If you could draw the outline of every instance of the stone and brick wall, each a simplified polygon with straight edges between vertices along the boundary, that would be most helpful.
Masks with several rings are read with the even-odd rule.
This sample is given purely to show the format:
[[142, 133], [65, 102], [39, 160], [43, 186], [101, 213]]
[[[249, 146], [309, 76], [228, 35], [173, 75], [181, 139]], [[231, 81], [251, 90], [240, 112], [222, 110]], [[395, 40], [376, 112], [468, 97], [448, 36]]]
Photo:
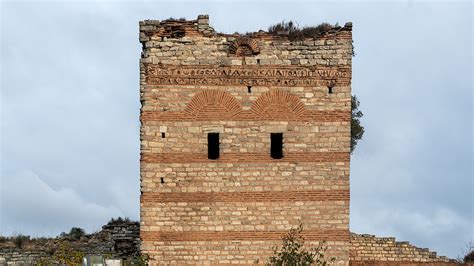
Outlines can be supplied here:
[[51, 257], [51, 255], [44, 251], [38, 250], [34, 250], [28, 251], [11, 248], [12, 249], [0, 249], [0, 266], [9, 265], [35, 265], [36, 262], [41, 259], [46, 259]]
[[452, 265], [457, 264], [456, 261], [443, 256], [438, 256], [436, 252], [431, 251], [426, 248], [419, 248], [410, 244], [409, 242], [398, 242], [392, 237], [376, 237], [373, 235], [351, 233], [350, 262], [351, 265], [431, 265]]
[[139, 233], [139, 222], [126, 222], [110, 223], [103, 226], [101, 231], [93, 234], [86, 235], [76, 240], [67, 236], [54, 238], [41, 238], [28, 240], [22, 248], [17, 248], [13, 242], [5, 239], [0, 243], [0, 266], [5, 265], [35, 265], [35, 262], [42, 258], [52, 260], [56, 250], [65, 245], [76, 251], [79, 251], [85, 255], [90, 255], [95, 254], [104, 255], [125, 260], [129, 260], [139, 255], [139, 248], [140, 244]]
[[[327, 241], [329, 256], [335, 256], [340, 264], [348, 264], [350, 243], [349, 222], [349, 187], [352, 39], [350, 22], [343, 27], [334, 27], [318, 38], [291, 42], [286, 36], [261, 32], [245, 35], [216, 33], [209, 25], [207, 16], [200, 16], [195, 21], [158, 21], [148, 20], [140, 22], [140, 41], [143, 47], [140, 63], [141, 131], [141, 251], [151, 256], [154, 263], [235, 263], [250, 264], [259, 259], [263, 261], [272, 254], [272, 247], [281, 245], [281, 236], [302, 222], [307, 245], [316, 245], [323, 240]], [[207, 155], [207, 133], [220, 133], [220, 158], [211, 161]], [[270, 154], [270, 133], [283, 133], [283, 159], [271, 159]]]
[[[435, 266], [450, 265], [460, 265], [455, 261], [443, 256], [439, 256], [435, 253], [425, 248], [419, 248], [414, 246], [407, 242], [398, 242], [392, 237], [376, 237], [372, 235], [351, 233], [350, 243], [349, 262], [350, 265], [402, 265], [406, 266], [415, 265]], [[139, 228], [138, 223], [129, 222], [125, 223], [104, 226], [102, 231], [95, 234], [89, 235], [80, 241], [72, 242], [69, 241], [71, 247], [75, 250], [79, 250], [86, 254], [95, 254], [110, 255], [115, 258], [120, 258], [128, 261], [133, 257], [139, 255]], [[54, 239], [31, 240], [26, 248], [20, 249], [14, 248], [13, 243], [2, 243], [0, 246], [0, 265], [33, 265], [38, 259], [42, 258], [51, 259], [52, 249], [68, 239]], [[214, 232], [210, 234], [220, 234], [221, 237], [234, 238], [239, 242], [245, 236], [229, 233], [216, 233]], [[233, 254], [233, 256], [241, 256], [241, 250], [247, 251], [243, 245], [242, 248], [237, 250], [227, 250], [228, 254]], [[271, 234], [265, 232], [259, 236], [267, 240]], [[191, 258], [195, 264], [199, 264], [199, 255], [196, 257]], [[173, 249], [166, 246], [160, 246], [167, 252]], [[202, 233], [200, 237], [215, 237], [213, 236], [204, 236]], [[189, 236], [189, 240], [197, 236]], [[260, 241], [264, 244], [268, 241]], [[260, 262], [264, 262], [263, 258]], [[251, 237], [254, 239], [255, 235]], [[278, 237], [274, 235], [275, 239]]]

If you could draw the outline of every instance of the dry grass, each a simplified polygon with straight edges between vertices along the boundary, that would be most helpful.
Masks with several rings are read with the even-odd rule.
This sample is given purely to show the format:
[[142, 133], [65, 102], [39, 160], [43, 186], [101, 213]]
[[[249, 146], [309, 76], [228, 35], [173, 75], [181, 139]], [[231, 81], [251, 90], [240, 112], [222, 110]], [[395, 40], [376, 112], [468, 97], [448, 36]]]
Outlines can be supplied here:
[[179, 18], [175, 18], [172, 17], [168, 18], [164, 20], [163, 21], [163, 22], [170, 21], [186, 21], [186, 18], [182, 17], [178, 19]]
[[306, 38], [315, 38], [322, 35], [326, 33], [334, 28], [340, 27], [336, 24], [334, 26], [328, 23], [323, 23], [317, 26], [311, 26], [299, 27], [296, 23], [292, 21], [286, 22], [283, 21], [274, 25], [273, 25], [268, 28], [268, 32], [272, 34], [287, 34], [290, 41], [302, 40]]

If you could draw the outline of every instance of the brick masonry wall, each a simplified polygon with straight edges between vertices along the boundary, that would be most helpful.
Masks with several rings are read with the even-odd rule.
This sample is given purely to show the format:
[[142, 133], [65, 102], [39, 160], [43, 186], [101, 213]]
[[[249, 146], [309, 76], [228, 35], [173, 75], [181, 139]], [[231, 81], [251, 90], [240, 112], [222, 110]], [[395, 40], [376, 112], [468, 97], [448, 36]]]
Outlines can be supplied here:
[[[304, 225], [304, 234], [307, 246], [314, 246], [326, 239], [329, 248], [328, 255], [336, 257], [340, 265], [349, 264], [350, 235], [349, 230], [349, 188], [352, 36], [350, 24], [333, 28], [318, 38], [290, 42], [287, 37], [260, 32], [244, 36], [235, 34], [218, 34], [209, 25], [207, 16], [199, 16], [197, 20], [185, 21], [158, 21], [148, 20], [140, 22], [140, 41], [143, 47], [140, 63], [141, 131], [141, 251], [149, 255], [153, 264], [195, 264], [199, 263], [224, 264], [230, 263], [251, 264], [258, 260], [263, 263], [272, 253], [272, 248], [281, 244], [281, 236], [300, 223]], [[207, 133], [220, 133], [220, 158], [210, 161], [207, 156]], [[270, 156], [270, 133], [283, 133], [283, 159], [273, 159]]]
[[419, 248], [410, 244], [409, 242], [398, 242], [392, 237], [376, 237], [373, 235], [351, 233], [350, 262], [351, 265], [431, 265], [453, 265], [458, 264], [453, 260], [443, 256], [438, 256], [436, 252], [433, 252], [426, 248]]

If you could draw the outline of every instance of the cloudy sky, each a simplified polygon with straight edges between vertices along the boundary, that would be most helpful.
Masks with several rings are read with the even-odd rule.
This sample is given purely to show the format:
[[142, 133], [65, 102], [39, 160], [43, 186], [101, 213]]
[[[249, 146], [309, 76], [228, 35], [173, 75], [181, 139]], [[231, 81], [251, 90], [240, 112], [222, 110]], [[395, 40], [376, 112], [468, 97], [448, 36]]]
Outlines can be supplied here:
[[454, 2], [403, 1], [395, 2], [288, 2], [250, 2], [218, 1], [197, 3], [180, 1], [168, 2], [117, 2], [3, 1], [0, 5], [1, 30], [0, 211], [0, 235], [10, 235], [20, 233], [38, 236], [54, 236], [75, 226], [84, 227], [89, 233], [97, 230], [112, 217], [123, 216], [139, 219], [139, 85], [138, 64], [141, 46], [138, 41], [138, 20], [174, 17], [195, 19], [198, 14], [210, 14], [210, 24], [218, 31], [230, 33], [256, 31], [283, 20], [295, 20], [301, 25], [312, 25], [324, 22], [343, 24], [352, 20], [356, 55], [353, 62], [353, 92], [360, 99], [366, 133], [351, 159], [351, 231], [389, 236], [437, 251], [442, 255], [456, 257], [470, 240], [474, 240], [473, 203], [473, 49], [472, 2]]

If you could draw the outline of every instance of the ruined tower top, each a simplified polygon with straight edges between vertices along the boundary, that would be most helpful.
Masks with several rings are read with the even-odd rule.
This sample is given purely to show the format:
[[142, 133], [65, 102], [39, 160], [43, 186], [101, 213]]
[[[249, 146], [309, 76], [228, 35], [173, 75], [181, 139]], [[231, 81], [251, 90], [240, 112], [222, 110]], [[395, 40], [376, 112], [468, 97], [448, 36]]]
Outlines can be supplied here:
[[[232, 34], [218, 33], [209, 25], [209, 15], [199, 15], [197, 19], [195, 20], [176, 19], [172, 18], [161, 21], [157, 20], [146, 20], [140, 22], [140, 42], [144, 43], [151, 40], [150, 37], [152, 36], [164, 38], [182, 38], [203, 37], [218, 37], [218, 36], [231, 38], [257, 38], [277, 40], [288, 40], [288, 32], [282, 31], [273, 32], [271, 33], [261, 30], [257, 32], [242, 34], [236, 33]], [[343, 38], [351, 38], [350, 32], [352, 31], [352, 23], [348, 22], [343, 27], [326, 24], [318, 29], [318, 39]]]

